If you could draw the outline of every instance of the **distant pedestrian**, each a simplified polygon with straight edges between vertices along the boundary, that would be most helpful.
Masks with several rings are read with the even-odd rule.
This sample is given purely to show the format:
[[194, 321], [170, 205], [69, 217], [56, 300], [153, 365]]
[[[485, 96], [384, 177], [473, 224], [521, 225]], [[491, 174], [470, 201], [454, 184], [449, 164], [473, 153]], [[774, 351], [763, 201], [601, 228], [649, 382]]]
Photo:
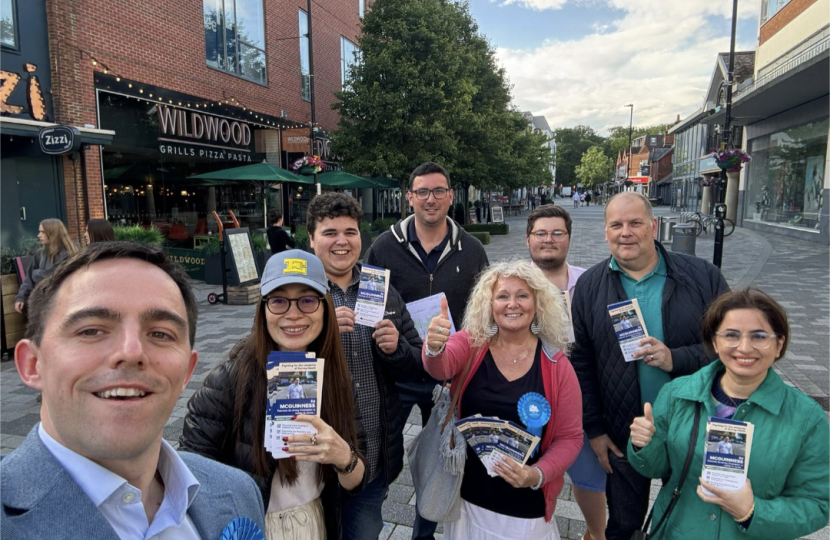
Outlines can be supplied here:
[[592, 199], [590, 192], [587, 192], [585, 196], [586, 207], [589, 207]]
[[284, 219], [281, 213], [272, 209], [269, 213], [269, 221], [270, 225], [267, 230], [267, 235], [272, 254], [276, 254], [296, 247], [294, 241], [282, 227]]
[[585, 200], [585, 194], [584, 192], [580, 194], [580, 206], [584, 206]]
[[580, 196], [578, 192], [574, 192], [573, 196], [572, 197], [574, 204], [574, 208], [578, 208], [579, 206], [580, 200]]

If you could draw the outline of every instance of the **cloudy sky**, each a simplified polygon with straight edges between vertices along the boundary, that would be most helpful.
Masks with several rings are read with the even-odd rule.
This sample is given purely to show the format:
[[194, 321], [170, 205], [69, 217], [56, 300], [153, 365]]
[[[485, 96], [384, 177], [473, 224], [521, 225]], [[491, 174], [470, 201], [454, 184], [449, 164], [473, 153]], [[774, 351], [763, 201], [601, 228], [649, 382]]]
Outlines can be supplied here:
[[[603, 133], [609, 126], [629, 124], [629, 109], [624, 105], [634, 102], [634, 125], [642, 125], [672, 122], [679, 113], [684, 118], [699, 108], [714, 69], [717, 51], [729, 51], [732, 1], [728, 0], [471, 0], [471, 10], [483, 33], [488, 37], [512, 83], [514, 102], [521, 109], [545, 116], [553, 129], [583, 124], [591, 126]], [[760, 0], [740, 0], [736, 50], [755, 50], [757, 42]]]

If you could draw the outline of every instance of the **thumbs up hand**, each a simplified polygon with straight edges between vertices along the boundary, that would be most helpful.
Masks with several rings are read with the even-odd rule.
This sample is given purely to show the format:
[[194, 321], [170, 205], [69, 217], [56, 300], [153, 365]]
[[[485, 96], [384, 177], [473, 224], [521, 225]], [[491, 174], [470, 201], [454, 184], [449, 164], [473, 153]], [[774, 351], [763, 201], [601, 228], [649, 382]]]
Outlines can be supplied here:
[[634, 446], [641, 449], [649, 444], [655, 432], [654, 421], [652, 407], [650, 403], [644, 404], [644, 416], [635, 418], [631, 426], [631, 441]]
[[438, 351], [445, 345], [449, 338], [452, 323], [449, 319], [449, 310], [446, 297], [441, 297], [441, 313], [432, 319], [427, 330], [426, 343], [428, 348], [433, 351]]

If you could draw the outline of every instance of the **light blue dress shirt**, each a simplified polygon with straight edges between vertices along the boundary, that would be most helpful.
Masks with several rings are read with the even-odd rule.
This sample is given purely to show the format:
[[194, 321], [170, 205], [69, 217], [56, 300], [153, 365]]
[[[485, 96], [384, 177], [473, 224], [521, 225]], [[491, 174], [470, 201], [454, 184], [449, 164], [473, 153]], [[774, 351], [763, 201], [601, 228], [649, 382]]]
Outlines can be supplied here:
[[155, 515], [152, 523], [148, 523], [140, 491], [118, 475], [65, 447], [48, 434], [39, 423], [38, 433], [44, 445], [101, 512], [122, 540], [202, 540], [187, 512], [199, 489], [199, 483], [172, 447], [163, 439], [159, 456], [158, 469], [164, 483], [165, 491], [162, 503]]

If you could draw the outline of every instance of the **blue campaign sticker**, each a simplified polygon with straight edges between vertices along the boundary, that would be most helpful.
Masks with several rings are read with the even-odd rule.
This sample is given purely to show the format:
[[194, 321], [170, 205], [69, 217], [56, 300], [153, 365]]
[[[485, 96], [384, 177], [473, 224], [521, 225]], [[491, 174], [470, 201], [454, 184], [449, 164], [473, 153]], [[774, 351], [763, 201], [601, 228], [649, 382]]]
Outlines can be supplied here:
[[530, 392], [522, 396], [518, 403], [518, 415], [523, 424], [527, 427], [530, 433], [538, 437], [542, 437], [542, 428], [549, 422], [551, 415], [551, 409], [550, 405], [543, 395], [534, 392]]
[[247, 517], [241, 517], [235, 519], [228, 524], [223, 531], [220, 540], [265, 540], [265, 536], [257, 524]]

